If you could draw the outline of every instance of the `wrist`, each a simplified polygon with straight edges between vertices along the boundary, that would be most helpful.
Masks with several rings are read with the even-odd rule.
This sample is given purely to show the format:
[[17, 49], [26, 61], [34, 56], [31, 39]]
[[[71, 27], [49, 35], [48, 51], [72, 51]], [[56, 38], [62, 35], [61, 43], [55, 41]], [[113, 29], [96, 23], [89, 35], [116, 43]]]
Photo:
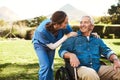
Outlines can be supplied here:
[[70, 58], [76, 57], [77, 56], [73, 53], [71, 53], [70, 56]]
[[67, 35], [63, 35], [65, 36], [63, 37], [67, 39], [69, 37]]

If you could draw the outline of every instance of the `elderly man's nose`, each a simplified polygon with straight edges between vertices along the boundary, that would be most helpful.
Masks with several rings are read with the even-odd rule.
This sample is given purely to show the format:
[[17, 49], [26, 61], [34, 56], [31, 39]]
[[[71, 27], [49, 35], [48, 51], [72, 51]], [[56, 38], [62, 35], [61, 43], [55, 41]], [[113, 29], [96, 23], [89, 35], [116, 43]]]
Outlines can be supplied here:
[[82, 27], [84, 27], [84, 24], [81, 24]]

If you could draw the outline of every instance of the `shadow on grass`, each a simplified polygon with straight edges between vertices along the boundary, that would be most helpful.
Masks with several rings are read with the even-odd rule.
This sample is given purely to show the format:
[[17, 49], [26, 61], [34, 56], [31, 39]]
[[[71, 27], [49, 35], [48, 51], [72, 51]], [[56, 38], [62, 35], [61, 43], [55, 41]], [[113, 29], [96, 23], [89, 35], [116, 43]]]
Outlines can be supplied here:
[[54, 65], [54, 77], [55, 75], [57, 70], [62, 66], [64, 66], [64, 62], [62, 58], [55, 58]]
[[113, 44], [118, 45], [120, 45], [120, 42], [113, 42]]
[[39, 68], [38, 63], [30, 64], [16, 64], [6, 63], [4, 64], [0, 64], [0, 80], [38, 80], [38, 70]]
[[[13, 63], [15, 64], [10, 63], [6, 63], [4, 64], [0, 64], [0, 80], [38, 80], [38, 73], [39, 67], [38, 63], [28, 64], [19, 64]], [[64, 64], [63, 60], [59, 58], [55, 58], [54, 69], [54, 76], [56, 72], [56, 70], [60, 67], [64, 65]]]
[[59, 58], [55, 58], [55, 60], [54, 64], [55, 62], [54, 67], [54, 71], [56, 71], [59, 67], [64, 66], [64, 62], [63, 59]]
[[[38, 80], [38, 73], [39, 67], [38, 63], [28, 64], [19, 64], [13, 63], [15, 64], [10, 63], [6, 63], [4, 64], [0, 64], [0, 80]], [[55, 58], [54, 65], [54, 76], [56, 72], [56, 71], [59, 67], [64, 66], [64, 60], [60, 58]], [[108, 62], [108, 61], [102, 60], [109, 65], [111, 64]], [[120, 54], [119, 57], [120, 59]]]

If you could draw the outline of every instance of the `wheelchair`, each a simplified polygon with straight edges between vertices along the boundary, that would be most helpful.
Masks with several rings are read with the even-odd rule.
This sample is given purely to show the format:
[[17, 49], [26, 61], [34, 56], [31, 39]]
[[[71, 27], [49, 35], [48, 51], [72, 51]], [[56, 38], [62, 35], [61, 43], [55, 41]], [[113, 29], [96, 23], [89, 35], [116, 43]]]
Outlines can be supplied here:
[[[66, 66], [61, 66], [56, 72], [55, 76], [55, 80], [77, 80], [78, 79], [77, 72], [77, 68], [73, 68], [70, 64], [70, 63], [69, 59], [64, 59], [65, 65]], [[103, 65], [108, 65], [106, 63], [101, 60], [100, 63]], [[101, 56], [101, 59], [107, 59], [103, 56]]]
[[70, 64], [69, 59], [64, 59], [65, 63], [65, 66], [61, 66], [56, 72], [55, 76], [55, 80], [77, 80], [77, 73], [76, 68], [73, 68]]

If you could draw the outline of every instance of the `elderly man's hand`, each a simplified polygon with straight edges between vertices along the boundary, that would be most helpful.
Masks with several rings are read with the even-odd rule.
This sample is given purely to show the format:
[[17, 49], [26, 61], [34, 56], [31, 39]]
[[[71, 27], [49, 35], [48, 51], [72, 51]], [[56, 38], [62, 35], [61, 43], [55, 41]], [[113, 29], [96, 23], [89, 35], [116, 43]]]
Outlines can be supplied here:
[[113, 64], [114, 62], [114, 67], [113, 67], [116, 72], [117, 68], [120, 68], [120, 63], [119, 59], [117, 59], [115, 60], [114, 60]]
[[72, 67], [78, 67], [80, 64], [80, 62], [75, 54], [72, 54], [70, 57], [70, 63]]

